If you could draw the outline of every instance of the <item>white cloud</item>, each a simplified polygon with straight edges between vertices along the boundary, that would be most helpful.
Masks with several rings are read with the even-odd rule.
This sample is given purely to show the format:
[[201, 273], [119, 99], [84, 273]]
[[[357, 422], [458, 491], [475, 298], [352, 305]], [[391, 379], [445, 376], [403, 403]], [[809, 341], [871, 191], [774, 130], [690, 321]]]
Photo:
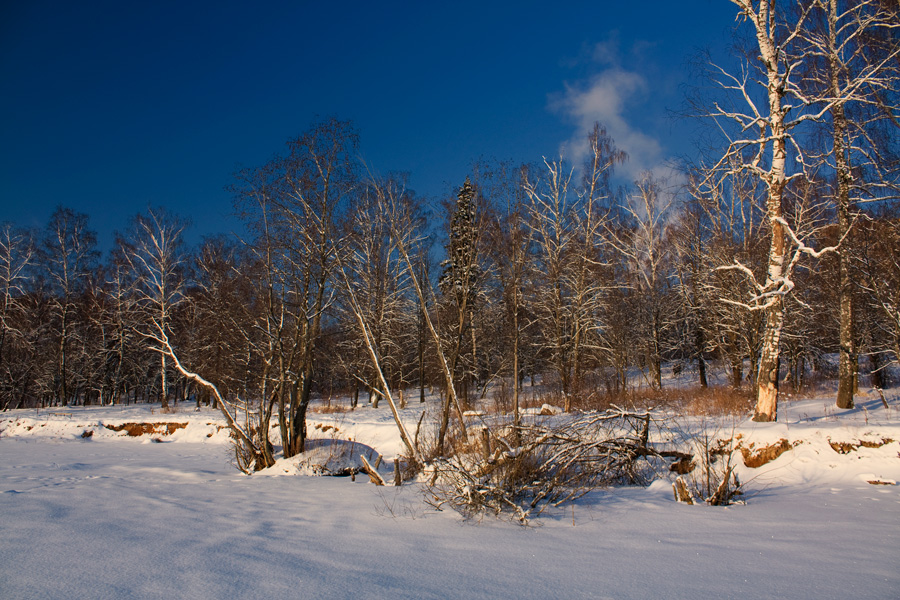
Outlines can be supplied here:
[[646, 95], [654, 93], [646, 79], [639, 73], [622, 68], [619, 64], [617, 39], [613, 38], [597, 44], [592, 54], [592, 60], [606, 67], [584, 83], [566, 84], [564, 92], [551, 96], [549, 105], [550, 109], [564, 115], [575, 123], [576, 129], [568, 140], [562, 144], [561, 153], [576, 165], [580, 165], [588, 152], [586, 136], [596, 122], [601, 122], [618, 147], [629, 155], [629, 160], [617, 168], [617, 172], [629, 180], [635, 180], [645, 171], [658, 171], [666, 159], [665, 152], [659, 140], [631, 125], [627, 118], [632, 106], [641, 102]]

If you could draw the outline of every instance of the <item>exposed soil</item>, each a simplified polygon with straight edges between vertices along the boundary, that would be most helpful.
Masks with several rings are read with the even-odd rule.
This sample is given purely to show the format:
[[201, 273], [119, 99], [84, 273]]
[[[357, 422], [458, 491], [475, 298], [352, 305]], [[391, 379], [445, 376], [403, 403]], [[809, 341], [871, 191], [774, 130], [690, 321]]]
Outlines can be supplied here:
[[836, 442], [829, 440], [829, 444], [836, 453], [843, 454], [847, 454], [861, 447], [872, 448], [879, 448], [894, 441], [893, 439], [888, 438], [884, 438], [879, 441], [860, 440], [856, 443], [846, 442]]
[[741, 447], [740, 450], [742, 454], [744, 464], [749, 468], [758, 468], [776, 459], [784, 453], [790, 450], [794, 447], [787, 439], [783, 438], [776, 443], [758, 448], [755, 448], [752, 442], [749, 447]]
[[143, 435], [154, 434], [169, 435], [178, 430], [186, 427], [188, 423], [125, 423], [120, 425], [112, 425], [108, 424], [104, 425], [107, 429], [118, 432], [125, 431], [128, 436], [135, 437]]

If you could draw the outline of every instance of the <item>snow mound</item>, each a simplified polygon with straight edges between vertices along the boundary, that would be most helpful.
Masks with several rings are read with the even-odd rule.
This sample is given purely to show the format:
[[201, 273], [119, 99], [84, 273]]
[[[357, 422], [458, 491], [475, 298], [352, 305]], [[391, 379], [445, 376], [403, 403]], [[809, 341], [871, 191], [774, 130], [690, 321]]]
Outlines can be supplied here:
[[361, 456], [365, 456], [367, 461], [374, 463], [379, 455], [372, 447], [357, 442], [335, 439], [310, 439], [306, 441], [307, 450], [301, 454], [288, 458], [278, 459], [274, 465], [255, 474], [269, 476], [289, 476], [294, 475], [317, 476], [347, 476], [360, 472], [362, 465]]

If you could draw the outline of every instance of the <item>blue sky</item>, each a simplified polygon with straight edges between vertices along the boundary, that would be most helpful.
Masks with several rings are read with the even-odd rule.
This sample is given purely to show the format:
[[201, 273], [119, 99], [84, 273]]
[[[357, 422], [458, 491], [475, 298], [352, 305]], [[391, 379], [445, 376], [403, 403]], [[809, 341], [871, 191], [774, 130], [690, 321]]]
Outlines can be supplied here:
[[577, 156], [577, 142], [595, 119], [601, 119], [632, 159], [622, 172], [627, 177], [690, 150], [690, 125], [669, 119], [667, 109], [679, 108], [691, 76], [686, 62], [699, 48], [710, 47], [716, 56], [728, 45], [735, 12], [727, 0], [616, 2], [261, 2], [33, 2], [2, 3], [0, 23], [0, 220], [42, 228], [57, 204], [87, 213], [104, 246], [148, 205], [162, 205], [193, 220], [192, 238], [239, 228], [226, 187], [237, 167], [261, 165], [321, 115], [352, 120], [361, 132], [363, 158], [376, 170], [410, 172], [410, 185], [418, 194], [438, 198], [463, 180], [473, 160], [483, 157], [529, 162], [561, 153]]

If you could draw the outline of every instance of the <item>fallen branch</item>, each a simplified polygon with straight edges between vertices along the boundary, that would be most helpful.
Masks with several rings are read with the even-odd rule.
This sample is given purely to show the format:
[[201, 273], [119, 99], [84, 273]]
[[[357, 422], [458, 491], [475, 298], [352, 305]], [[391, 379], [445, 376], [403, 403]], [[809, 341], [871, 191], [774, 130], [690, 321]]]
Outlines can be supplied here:
[[364, 455], [359, 455], [362, 462], [362, 468], [369, 476], [371, 482], [378, 486], [385, 486], [385, 482], [384, 480], [374, 467], [369, 464]]

